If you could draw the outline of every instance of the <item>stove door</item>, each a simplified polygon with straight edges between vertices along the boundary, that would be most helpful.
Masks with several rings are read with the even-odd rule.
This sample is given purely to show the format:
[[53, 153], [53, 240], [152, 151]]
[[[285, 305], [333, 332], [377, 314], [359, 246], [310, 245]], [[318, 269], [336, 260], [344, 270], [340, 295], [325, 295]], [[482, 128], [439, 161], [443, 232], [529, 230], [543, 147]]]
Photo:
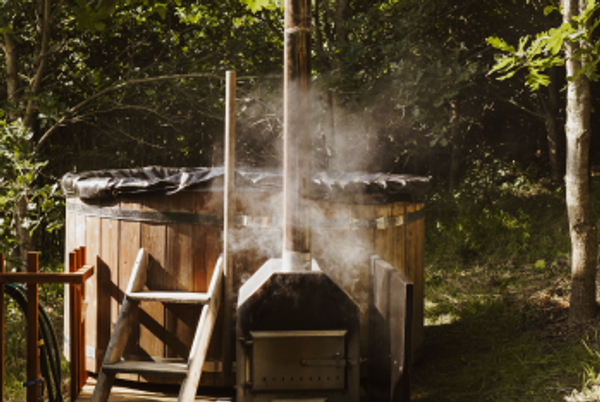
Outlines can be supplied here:
[[337, 331], [255, 331], [250, 333], [253, 339], [251, 361], [252, 389], [256, 391], [275, 391], [344, 390], [346, 386], [346, 358], [345, 337], [347, 330]]

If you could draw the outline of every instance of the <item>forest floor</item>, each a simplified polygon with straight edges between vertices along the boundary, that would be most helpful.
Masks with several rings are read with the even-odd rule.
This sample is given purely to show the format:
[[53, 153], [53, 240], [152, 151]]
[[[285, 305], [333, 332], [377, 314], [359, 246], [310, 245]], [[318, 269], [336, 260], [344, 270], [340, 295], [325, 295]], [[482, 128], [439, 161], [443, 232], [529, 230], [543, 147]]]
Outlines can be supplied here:
[[558, 401], [572, 402], [600, 400], [600, 319], [575, 328], [567, 325], [570, 270], [567, 257], [560, 257], [550, 262], [538, 261], [534, 264], [520, 264], [509, 261], [502, 265], [479, 265], [449, 269], [436, 269], [435, 261], [426, 268], [427, 285], [425, 344], [422, 359], [415, 364], [412, 379], [412, 401]]

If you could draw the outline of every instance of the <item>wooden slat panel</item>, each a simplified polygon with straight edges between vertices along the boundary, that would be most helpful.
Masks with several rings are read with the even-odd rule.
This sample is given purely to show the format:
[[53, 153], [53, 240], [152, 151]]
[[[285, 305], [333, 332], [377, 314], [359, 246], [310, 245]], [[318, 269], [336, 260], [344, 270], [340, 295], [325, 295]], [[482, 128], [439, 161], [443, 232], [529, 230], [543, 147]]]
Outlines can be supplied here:
[[[397, 269], [404, 274], [407, 275], [405, 261], [406, 246], [405, 242], [406, 238], [406, 229], [405, 225], [393, 227], [394, 247], [393, 260], [389, 262], [391, 264]], [[396, 202], [393, 206], [392, 212], [393, 216], [400, 216], [406, 214], [406, 203], [400, 202]]]
[[[97, 259], [97, 301], [98, 305], [97, 316], [97, 340], [96, 361], [101, 362], [105, 351], [108, 345], [110, 337], [118, 316], [118, 300], [122, 300], [122, 294], [119, 294], [118, 281], [119, 242], [119, 222], [111, 219], [101, 219], [101, 238], [100, 253]], [[97, 373], [99, 370], [99, 364], [96, 365]]]
[[[97, 339], [97, 313], [98, 309], [97, 286], [97, 275], [93, 275], [85, 284], [85, 294], [87, 305], [84, 314], [86, 318], [86, 353], [85, 351], [87, 369], [95, 372], [97, 365], [96, 359]], [[100, 252], [101, 230], [101, 222], [99, 218], [90, 217], [86, 217], [86, 259], [85, 264], [92, 264], [97, 267], [97, 260]]]
[[[121, 304], [129, 282], [136, 258], [141, 246], [141, 224], [137, 222], [119, 221], [120, 228], [118, 276], [119, 302]], [[139, 309], [135, 309], [131, 322], [132, 330], [124, 354], [136, 356], [139, 355], [139, 338], [140, 334], [139, 317]], [[120, 203], [120, 208], [133, 209], [141, 209], [142, 206], [139, 200], [133, 199], [129, 200], [122, 200]], [[122, 374], [118, 378], [136, 381], [140, 378], [136, 375]]]
[[[208, 227], [204, 225], [194, 225], [193, 230], [193, 281], [195, 291], [204, 292], [208, 291], [208, 286], [210, 279], [208, 275], [206, 260], [206, 249], [207, 245], [206, 240], [207, 234], [214, 227]], [[202, 193], [194, 193], [194, 210], [196, 213], [217, 214], [222, 212], [222, 205], [219, 209], [215, 202], [216, 197], [211, 193]]]
[[[163, 224], [142, 223], [142, 246], [149, 254], [147, 281], [146, 285], [148, 290], [163, 290], [167, 275], [166, 265], [167, 247], [167, 227]], [[166, 338], [165, 321], [165, 309], [163, 304], [157, 303], [141, 302], [140, 307], [140, 351], [143, 357], [150, 357], [154, 358], [166, 356], [165, 345]], [[145, 197], [143, 204], [143, 210], [165, 211], [169, 209], [169, 197], [165, 196]], [[148, 378], [142, 378], [142, 380], [155, 381]]]
[[[193, 256], [193, 234], [192, 225], [184, 224], [168, 224], [167, 229], [167, 249], [166, 262], [167, 274], [165, 284], [165, 290], [194, 291]], [[189, 306], [173, 305], [165, 305], [166, 313], [166, 329], [167, 333], [166, 348], [166, 357], [179, 357], [186, 358], [189, 353], [199, 315], [199, 310]], [[172, 195], [169, 203], [171, 212], [194, 212], [194, 202], [193, 193], [188, 192]]]
[[[193, 229], [194, 257], [194, 281], [195, 291], [204, 292], [208, 291], [210, 281], [215, 262], [222, 249], [221, 238], [221, 234], [222, 228], [217, 226], [205, 226], [196, 225]], [[223, 193], [196, 193], [194, 212], [201, 214], [214, 214], [219, 215], [223, 213]], [[222, 360], [223, 353], [221, 341], [222, 339], [222, 311], [221, 311], [214, 329], [207, 356], [207, 359], [214, 360]], [[201, 378], [201, 386], [212, 386], [225, 385], [222, 381], [222, 373], [204, 373]], [[216, 240], [220, 244], [215, 244]]]
[[[140, 351], [143, 356], [158, 357], [165, 357], [165, 338], [166, 336], [164, 327], [165, 319], [165, 313], [164, 306], [159, 303], [142, 302], [140, 305]], [[166, 276], [165, 264], [166, 252], [166, 227], [162, 225], [147, 224], [145, 222], [142, 226], [142, 246], [148, 253], [148, 270], [146, 286], [150, 290], [161, 290], [164, 277]]]

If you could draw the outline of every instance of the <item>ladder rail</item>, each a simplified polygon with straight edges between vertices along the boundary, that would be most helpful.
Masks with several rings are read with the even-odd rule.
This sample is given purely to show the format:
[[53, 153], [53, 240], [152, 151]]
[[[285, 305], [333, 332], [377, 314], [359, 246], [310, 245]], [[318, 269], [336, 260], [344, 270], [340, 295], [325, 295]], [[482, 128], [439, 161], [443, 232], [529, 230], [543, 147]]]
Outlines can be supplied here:
[[[136, 372], [142, 369], [151, 372], [153, 367], [146, 362], [142, 363], [143, 367], [136, 367], [136, 363], [122, 364], [128, 362], [121, 362], [129, 337], [131, 333], [136, 311], [139, 307], [139, 301], [149, 296], [142, 294], [147, 275], [148, 258], [145, 250], [141, 248], [136, 259], [114, 330], [105, 353], [101, 369], [90, 402], [107, 402], [116, 373], [125, 370]], [[186, 366], [187, 373], [184, 377], [181, 385], [178, 402], [190, 402], [194, 401], [204, 365], [223, 296], [224, 271], [223, 254], [218, 260], [209, 285], [208, 293], [197, 296], [206, 300], [204, 304]], [[183, 375], [179, 368], [169, 367], [169, 373], [175, 376]], [[178, 295], [183, 299], [188, 299], [180, 302], [194, 302], [188, 293]], [[159, 301], [165, 302], [166, 292], [159, 297], [153, 296]], [[172, 292], [172, 297], [177, 298], [176, 292]]]
[[223, 290], [223, 256], [221, 255], [218, 260], [210, 283], [208, 292], [210, 296], [210, 301], [208, 305], [203, 306], [202, 313], [197, 327], [188, 362], [188, 374], [182, 383], [178, 399], [178, 402], [189, 402], [194, 400], [201, 377], [202, 373], [202, 368], [204, 364], [220, 306]]
[[[115, 363], [121, 360], [129, 337], [131, 333], [135, 317], [135, 313], [138, 308], [138, 303], [132, 300], [126, 295], [129, 293], [142, 290], [145, 282], [147, 266], [147, 257], [143, 248], [141, 248], [135, 261], [132, 273], [116, 323], [102, 362], [102, 366]], [[89, 402], [105, 402], [108, 398], [115, 376], [106, 372], [101, 368], [94, 391]]]

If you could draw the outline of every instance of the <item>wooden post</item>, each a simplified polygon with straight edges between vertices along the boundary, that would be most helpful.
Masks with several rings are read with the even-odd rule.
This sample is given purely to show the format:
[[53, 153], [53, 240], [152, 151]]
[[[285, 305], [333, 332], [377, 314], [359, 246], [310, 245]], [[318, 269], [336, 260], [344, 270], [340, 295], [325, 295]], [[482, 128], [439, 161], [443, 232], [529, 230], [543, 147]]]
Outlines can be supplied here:
[[[70, 329], [70, 361], [71, 381], [70, 388], [71, 400], [75, 401], [79, 392], [79, 372], [79, 364], [80, 360], [78, 355], [79, 350], [80, 330], [80, 311], [78, 311], [78, 302], [80, 299], [78, 290], [76, 285], [72, 284], [70, 286]], [[69, 272], [75, 272], [77, 269], [77, 256], [76, 252], [69, 252]]]
[[[236, 200], [235, 193], [235, 144], [236, 140], [235, 129], [236, 71], [227, 71], [226, 78], [225, 157], [224, 210], [224, 243], [223, 248], [225, 284], [224, 315], [223, 368], [225, 381], [229, 382], [232, 375], [233, 349], [234, 348], [233, 339], [233, 262], [228, 240], [230, 232], [234, 229]], [[222, 291], [217, 288], [216, 292]]]
[[310, 83], [311, 79], [310, 58], [310, 40], [311, 6], [310, 0], [285, 0], [284, 65], [284, 164], [283, 271], [303, 271], [310, 270], [310, 215], [306, 200], [310, 192], [311, 169], [310, 154], [311, 146], [310, 123]]
[[[85, 315], [83, 311], [85, 295], [85, 283], [81, 284], [83, 285], [77, 286], [79, 289], [78, 299], [77, 301], [79, 305], [79, 335], [80, 333], [78, 353], [79, 359], [78, 365], [79, 369], [78, 378], [78, 393], [84, 387], [87, 380], [87, 374], [85, 360], [86, 362], [85, 349], [86, 342], [85, 331]], [[81, 246], [78, 250], [78, 263], [76, 268], [79, 269], [85, 265], [86, 261], [86, 246]]]
[[[27, 298], [28, 296], [27, 310], [27, 382], [40, 380], [39, 355], [39, 330], [38, 326], [39, 320], [38, 308], [39, 304], [38, 284], [27, 284]], [[39, 271], [39, 254], [34, 252], [29, 252], [27, 260], [27, 270], [31, 273], [35, 273]], [[27, 402], [38, 402], [39, 396], [39, 384], [35, 383], [27, 386]]]
[[[5, 350], [4, 346], [5, 342], [5, 311], [4, 300], [5, 286], [2, 282], [0, 285], [0, 400], [4, 400], [4, 372]], [[0, 273], [5, 273], [5, 258], [3, 253], [0, 253]]]

